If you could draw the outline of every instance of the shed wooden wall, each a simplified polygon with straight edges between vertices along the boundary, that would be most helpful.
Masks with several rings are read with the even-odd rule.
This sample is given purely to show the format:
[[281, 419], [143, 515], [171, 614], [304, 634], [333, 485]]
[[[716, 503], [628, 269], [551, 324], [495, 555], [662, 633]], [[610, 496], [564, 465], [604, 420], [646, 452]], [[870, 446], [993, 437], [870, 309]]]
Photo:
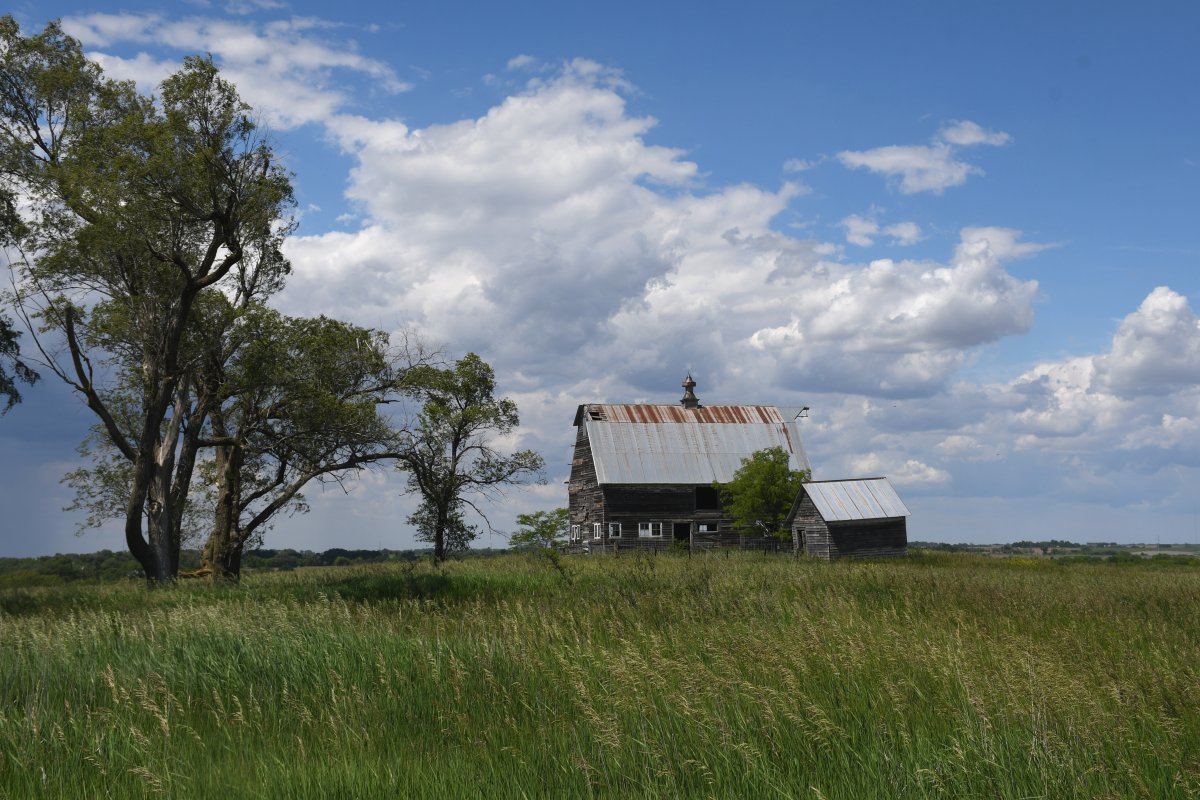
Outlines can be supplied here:
[[901, 557], [907, 555], [906, 519], [902, 517], [879, 520], [854, 521], [829, 523], [829, 558], [849, 557], [865, 558]]
[[829, 560], [848, 557], [857, 558], [873, 558], [905, 556], [907, 552], [906, 518], [902, 517], [882, 519], [826, 522], [806, 493], [797, 507], [792, 526], [793, 542], [799, 545], [799, 532], [802, 528], [805, 534], [804, 550], [805, 554]]
[[[791, 528], [794, 547], [798, 553], [829, 559], [829, 532], [828, 527], [810, 497], [804, 493], [796, 509]], [[800, 530], [804, 530], [804, 541], [801, 541]]]

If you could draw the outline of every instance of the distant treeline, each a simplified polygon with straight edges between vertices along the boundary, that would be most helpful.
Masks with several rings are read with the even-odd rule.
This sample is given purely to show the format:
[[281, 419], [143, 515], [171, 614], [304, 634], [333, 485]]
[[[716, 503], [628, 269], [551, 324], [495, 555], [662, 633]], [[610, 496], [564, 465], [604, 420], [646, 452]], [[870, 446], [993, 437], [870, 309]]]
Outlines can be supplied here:
[[[126, 551], [101, 550], [93, 553], [71, 554], [23, 558], [0, 558], [0, 589], [52, 585], [81, 581], [143, 580], [144, 576], [136, 560]], [[1111, 543], [1080, 544], [1062, 540], [1021, 541], [1003, 545], [988, 545], [913, 541], [908, 544], [912, 551], [964, 552], [1023, 555], [1036, 551], [1056, 557], [1060, 563], [1102, 560], [1115, 564], [1169, 562], [1169, 567], [1200, 566], [1200, 560], [1193, 551], [1196, 545], [1158, 545], [1162, 550], [1175, 549], [1179, 555], [1158, 554], [1151, 557], [1137, 552], [1146, 546]], [[400, 550], [331, 548], [322, 552], [288, 549], [247, 550], [242, 566], [250, 570], [286, 571], [307, 567], [331, 567], [403, 561], [412, 562], [432, 558], [432, 548]], [[185, 572], [197, 569], [201, 562], [199, 550], [183, 550], [180, 557], [181, 571]], [[454, 554], [451, 558], [475, 558], [495, 556], [512, 550], [480, 548]]]
[[[976, 552], [985, 551], [1007, 553], [1022, 553], [1034, 550], [1040, 550], [1047, 553], [1054, 551], [1066, 551], [1094, 555], [1112, 555], [1133, 547], [1141, 548], [1145, 545], [1124, 545], [1113, 542], [1091, 542], [1082, 544], [1064, 540], [1051, 539], [1036, 541], [1024, 540], [1006, 544], [977, 544], [910, 541], [909, 548], [947, 552]], [[1162, 545], [1164, 549], [1171, 545]]]
[[[78, 581], [108, 581], [124, 579], [144, 579], [143, 573], [137, 561], [126, 551], [102, 550], [94, 553], [70, 554], [22, 558], [0, 558], [0, 589], [8, 587], [48, 585]], [[393, 561], [414, 561], [431, 557], [432, 549], [390, 550], [353, 550], [333, 548], [322, 552], [288, 549], [262, 549], [249, 551], [244, 555], [243, 566], [249, 569], [278, 570], [291, 570], [302, 567], [345, 566]], [[182, 550], [180, 556], [181, 572], [195, 570], [201, 565], [200, 553], [196, 550]], [[482, 548], [464, 552], [463, 557], [487, 557], [506, 551]]]

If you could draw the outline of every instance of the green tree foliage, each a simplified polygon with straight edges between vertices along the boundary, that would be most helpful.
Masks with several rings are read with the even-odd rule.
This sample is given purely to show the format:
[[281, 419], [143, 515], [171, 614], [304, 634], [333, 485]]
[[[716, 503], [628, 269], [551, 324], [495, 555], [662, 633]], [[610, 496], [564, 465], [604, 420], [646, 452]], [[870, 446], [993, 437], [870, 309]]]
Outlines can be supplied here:
[[348, 473], [398, 455], [400, 442], [390, 420], [379, 409], [399, 398], [396, 387], [408, 369], [425, 358], [418, 345], [393, 349], [386, 334], [323, 317], [315, 319], [288, 318], [263, 307], [242, 317], [235, 331], [238, 344], [233, 354], [214, 359], [196, 380], [203, 396], [212, 396], [211, 434], [199, 443], [213, 447], [215, 456], [206, 473], [213, 511], [213, 525], [204, 552], [205, 565], [217, 577], [236, 579], [245, 547], [260, 538], [274, 516], [283, 511], [304, 509], [300, 490], [313, 479], [342, 480]]
[[[453, 505], [445, 517], [442, 538], [445, 555], [460, 553], [469, 549], [471, 543], [479, 533], [478, 526], [469, 525], [465, 516], [467, 508], [462, 501]], [[417, 510], [407, 518], [407, 522], [414, 527], [416, 540], [436, 544], [439, 519], [438, 508], [423, 500]]]
[[[288, 174], [277, 165], [270, 144], [259, 135], [249, 109], [208, 59], [187, 58], [182, 69], [163, 82], [158, 100], [138, 94], [132, 84], [108, 81], [55, 22], [38, 35], [23, 37], [11, 16], [0, 19], [0, 206], [4, 239], [15, 246], [19, 301], [28, 315], [40, 321], [43, 336], [60, 335], [60, 350], [48, 353], [49, 367], [73, 388], [98, 418], [112, 444], [133, 467], [124, 515], [126, 543], [151, 581], [171, 580], [178, 567], [178, 509], [192, 475], [187, 433], [200, 427], [190, 379], [195, 363], [194, 319], [214, 295], [245, 298], [277, 289], [289, 269], [279, 247], [292, 226], [288, 216], [294, 203]], [[132, 400], [133, 417], [123, 420], [113, 399]]]
[[20, 349], [17, 341], [20, 333], [13, 328], [11, 320], [0, 314], [0, 398], [4, 398], [4, 406], [0, 410], [0, 414], [6, 413], [14, 405], [22, 399], [17, 386], [18, 381], [28, 384], [34, 383], [39, 377], [20, 357]]
[[497, 439], [512, 435], [520, 422], [516, 405], [510, 398], [494, 398], [495, 380], [492, 368], [472, 352], [445, 369], [424, 364], [409, 371], [403, 382], [406, 391], [422, 405], [418, 417], [405, 435], [399, 465], [408, 472], [409, 491], [421, 495], [421, 506], [411, 520], [421, 537], [433, 543], [435, 560], [443, 561], [454, 536], [469, 542], [475, 532], [461, 520], [468, 508], [487, 521], [479, 502], [497, 499], [505, 487], [540, 479], [544, 463], [542, 457], [529, 449], [505, 455], [493, 444]]
[[517, 548], [539, 547], [546, 548], [556, 547], [565, 543], [569, 535], [570, 525], [569, 509], [565, 508], [559, 508], [549, 511], [541, 511], [518, 515], [516, 519], [520, 529], [510, 536], [510, 547]]
[[809, 472], [790, 469], [788, 453], [779, 446], [755, 452], [750, 458], [743, 459], [732, 481], [727, 484], [713, 484], [721, 493], [724, 512], [732, 519], [734, 526], [745, 534], [766, 533], [784, 538], [788, 534], [784, 529], [786, 518], [803, 482], [810, 477]]

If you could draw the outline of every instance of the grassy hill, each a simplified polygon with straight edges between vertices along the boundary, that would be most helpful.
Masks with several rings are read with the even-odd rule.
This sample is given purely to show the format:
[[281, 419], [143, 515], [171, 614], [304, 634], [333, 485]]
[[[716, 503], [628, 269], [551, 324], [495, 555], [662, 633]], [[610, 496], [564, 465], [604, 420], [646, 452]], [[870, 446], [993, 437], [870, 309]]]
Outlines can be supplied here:
[[899, 562], [830, 564], [739, 554], [547, 560], [534, 554], [463, 560], [438, 569], [415, 561], [250, 574], [240, 588], [189, 584], [152, 592], [133, 582], [71, 584], [0, 590], [0, 797], [330, 798], [356, 797], [949, 797], [1190, 797], [1200, 791], [1200, 573], [1187, 559], [1093, 564], [927, 552]]

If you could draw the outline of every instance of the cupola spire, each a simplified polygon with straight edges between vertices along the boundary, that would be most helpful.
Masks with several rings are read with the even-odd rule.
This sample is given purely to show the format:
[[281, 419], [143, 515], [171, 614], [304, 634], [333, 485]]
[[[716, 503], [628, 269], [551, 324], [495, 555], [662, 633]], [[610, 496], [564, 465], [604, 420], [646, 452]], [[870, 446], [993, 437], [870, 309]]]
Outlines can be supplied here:
[[681, 403], [685, 408], [692, 409], [698, 408], [700, 404], [693, 390], [697, 384], [692, 377], [689, 372], [682, 385], [685, 390]]

